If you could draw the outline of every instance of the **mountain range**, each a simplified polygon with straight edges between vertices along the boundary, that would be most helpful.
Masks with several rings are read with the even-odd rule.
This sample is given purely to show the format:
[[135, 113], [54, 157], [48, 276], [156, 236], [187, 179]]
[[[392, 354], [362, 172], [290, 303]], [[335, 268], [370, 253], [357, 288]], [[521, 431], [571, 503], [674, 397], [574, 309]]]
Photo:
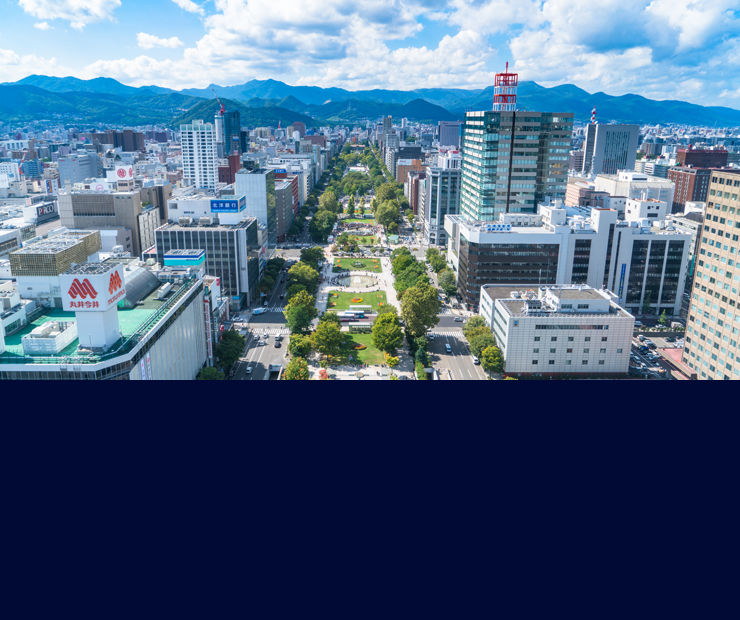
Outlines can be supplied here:
[[[20, 121], [38, 119], [70, 119], [88, 122], [131, 124], [163, 123], [171, 126], [197, 118], [207, 119], [217, 107], [213, 90], [230, 109], [240, 109], [243, 125], [276, 125], [279, 120], [284, 126], [299, 120], [312, 125], [358, 121], [388, 115], [424, 122], [461, 119], [466, 110], [487, 110], [492, 108], [493, 86], [483, 89], [440, 89], [348, 91], [340, 88], [324, 88], [313, 86], [292, 86], [276, 80], [251, 80], [242, 85], [226, 86], [210, 85], [206, 88], [177, 91], [157, 86], [130, 87], [110, 78], [88, 80], [32, 75], [16, 82], [0, 84], [0, 121]], [[740, 111], [728, 107], [702, 106], [681, 101], [656, 101], [632, 94], [614, 96], [601, 92], [592, 94], [571, 84], [547, 88], [531, 81], [521, 81], [518, 88], [518, 109], [557, 112], [573, 112], [578, 120], [588, 120], [595, 105], [598, 120], [643, 124], [648, 123], [700, 125], [728, 127], [740, 125]]]

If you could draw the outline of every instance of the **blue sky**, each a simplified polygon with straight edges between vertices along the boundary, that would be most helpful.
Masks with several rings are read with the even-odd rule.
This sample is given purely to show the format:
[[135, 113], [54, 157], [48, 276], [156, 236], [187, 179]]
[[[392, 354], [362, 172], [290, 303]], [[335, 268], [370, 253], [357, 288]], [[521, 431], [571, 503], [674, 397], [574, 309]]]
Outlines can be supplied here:
[[134, 86], [156, 84], [173, 88], [204, 87], [210, 83], [229, 85], [273, 77], [291, 84], [337, 86], [353, 90], [372, 88], [408, 89], [429, 87], [482, 88], [492, 84], [493, 76], [508, 60], [523, 80], [533, 80], [547, 87], [570, 82], [590, 92], [602, 91], [616, 95], [632, 92], [656, 99], [678, 99], [706, 105], [740, 106], [740, 17], [737, 0], [396, 0], [210, 0], [206, 2], [183, 0], [0, 0], [0, 81], [13, 81], [33, 73], [84, 78], [106, 76]]

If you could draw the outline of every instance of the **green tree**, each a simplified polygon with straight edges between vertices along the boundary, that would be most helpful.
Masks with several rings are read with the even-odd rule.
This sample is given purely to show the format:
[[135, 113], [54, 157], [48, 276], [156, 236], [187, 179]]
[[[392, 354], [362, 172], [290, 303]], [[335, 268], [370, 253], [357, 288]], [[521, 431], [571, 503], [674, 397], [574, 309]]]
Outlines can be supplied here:
[[224, 332], [220, 343], [215, 348], [215, 353], [222, 367], [230, 367], [240, 358], [244, 350], [246, 339], [235, 331], [228, 331]]
[[294, 357], [307, 357], [311, 351], [312, 348], [310, 336], [299, 334], [295, 334], [290, 337], [288, 348], [288, 352]]
[[395, 356], [390, 355], [386, 355], [386, 363], [390, 368], [394, 368], [398, 365], [399, 361], [399, 358]]
[[288, 302], [297, 294], [302, 291], [306, 291], [306, 286], [299, 284], [293, 284], [288, 287], [286, 295], [286, 299]]
[[385, 314], [391, 314], [397, 317], [398, 315], [398, 311], [396, 307], [387, 303], [382, 306], [378, 308], [377, 313], [378, 315]]
[[495, 341], [491, 333], [487, 332], [476, 335], [469, 340], [470, 348], [471, 352], [477, 357], [481, 357], [484, 350], [490, 347], [495, 347]]
[[343, 336], [338, 325], [329, 321], [320, 322], [311, 338], [313, 348], [325, 355], [336, 355], [340, 352]]
[[293, 308], [300, 307], [304, 309], [309, 320], [309, 322], [313, 320], [318, 315], [318, 311], [315, 306], [315, 298], [306, 291], [301, 291], [292, 297], [285, 308], [284, 312], [283, 312], [287, 319], [289, 311]]
[[320, 247], [314, 247], [310, 248], [301, 249], [300, 261], [309, 265], [314, 269], [318, 271], [319, 267], [318, 262], [324, 260], [324, 250]]
[[274, 283], [274, 278], [268, 275], [264, 275], [260, 281], [258, 285], [258, 291], [261, 293], [268, 294], [272, 290]]
[[291, 225], [288, 231], [288, 235], [292, 237], [293, 236], [297, 236], [300, 232], [301, 230], [297, 223], [294, 221]]
[[355, 212], [355, 205], [354, 196], [351, 196], [349, 200], [347, 209], [347, 213], [351, 216], [353, 216]]
[[392, 271], [393, 275], [397, 276], [402, 273], [405, 269], [413, 264], [418, 263], [418, 262], [407, 250], [407, 253], [401, 254], [391, 261]]
[[659, 318], [659, 321], [661, 325], [666, 326], [668, 322], [668, 318], [664, 309]]
[[401, 316], [405, 323], [406, 329], [412, 336], [417, 337], [424, 335], [428, 329], [438, 324], [438, 314], [440, 306], [436, 289], [427, 284], [422, 283], [409, 288], [404, 293], [401, 302]]
[[429, 362], [427, 352], [421, 348], [417, 348], [415, 356], [415, 363], [421, 363], [424, 368], [429, 367]]
[[286, 323], [291, 334], [304, 333], [308, 331], [311, 325], [313, 318], [310, 312], [302, 305], [297, 305], [285, 310], [284, 314], [286, 318]]
[[425, 367], [420, 362], [416, 362], [415, 366], [416, 374], [418, 380], [428, 380], [428, 378], [427, 374], [424, 369]]
[[213, 367], [203, 367], [199, 372], [195, 380], [225, 380], [224, 372]]
[[400, 211], [397, 202], [389, 200], [381, 203], [375, 211], [375, 218], [378, 224], [387, 228], [391, 223], [395, 223], [400, 217]]
[[487, 327], [485, 320], [480, 315], [476, 315], [467, 320], [467, 322], [463, 325], [462, 330], [465, 337], [468, 338], [468, 333], [473, 330], [482, 327]]
[[319, 276], [318, 272], [306, 263], [298, 262], [289, 269], [288, 276], [291, 284], [300, 284], [306, 287], [306, 290], [313, 294], [316, 290]]
[[308, 380], [309, 378], [308, 363], [304, 358], [298, 357], [294, 357], [286, 367], [282, 375], [283, 380]]
[[394, 282], [394, 287], [398, 294], [402, 296], [411, 287], [419, 285], [429, 285], [429, 278], [426, 272], [424, 265], [417, 261], [410, 265], [401, 273], [397, 276]]
[[426, 336], [420, 336], [415, 338], [414, 337], [413, 346], [414, 350], [423, 349], [426, 353], [428, 350], [429, 342]]
[[440, 287], [445, 293], [447, 295], [451, 297], [456, 293], [457, 289], [456, 277], [453, 271], [449, 269], [445, 269], [438, 273], [438, 283]]
[[489, 346], [482, 351], [480, 358], [481, 365], [486, 372], [492, 372], [501, 373], [504, 369], [504, 359], [500, 350], [495, 346]]
[[341, 327], [341, 321], [339, 317], [336, 313], [332, 312], [324, 312], [324, 314], [320, 317], [319, 322], [321, 323], [326, 322], [333, 323]]
[[397, 315], [390, 313], [377, 314], [373, 323], [372, 330], [372, 338], [374, 346], [384, 353], [392, 354], [403, 344], [403, 334]]
[[319, 204], [320, 208], [331, 212], [335, 214], [339, 213], [341, 210], [341, 206], [337, 199], [336, 195], [332, 192], [327, 190], [323, 193], [319, 199]]

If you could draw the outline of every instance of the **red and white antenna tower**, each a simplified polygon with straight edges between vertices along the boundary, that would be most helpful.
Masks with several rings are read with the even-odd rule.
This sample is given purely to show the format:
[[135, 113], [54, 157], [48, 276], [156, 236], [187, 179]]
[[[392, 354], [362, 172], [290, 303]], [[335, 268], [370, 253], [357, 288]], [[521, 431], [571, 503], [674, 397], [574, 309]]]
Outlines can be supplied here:
[[506, 71], [495, 75], [493, 107], [493, 111], [501, 112], [504, 111], [516, 111], [516, 105], [518, 78], [518, 74], [508, 72], [508, 61], [506, 64]]
[[591, 124], [596, 124], [596, 110], [595, 105], [592, 111], [591, 122]]

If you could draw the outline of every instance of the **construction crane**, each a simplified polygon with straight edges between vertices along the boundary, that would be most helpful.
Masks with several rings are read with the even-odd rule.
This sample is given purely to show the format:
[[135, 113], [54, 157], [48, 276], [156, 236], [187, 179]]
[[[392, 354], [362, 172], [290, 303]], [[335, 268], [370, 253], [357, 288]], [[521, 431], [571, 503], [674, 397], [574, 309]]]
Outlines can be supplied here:
[[216, 97], [217, 101], [220, 106], [220, 116], [223, 116], [225, 112], [225, 107], [220, 101], [214, 89], [212, 87], [212, 92], [214, 92], [214, 96]]

